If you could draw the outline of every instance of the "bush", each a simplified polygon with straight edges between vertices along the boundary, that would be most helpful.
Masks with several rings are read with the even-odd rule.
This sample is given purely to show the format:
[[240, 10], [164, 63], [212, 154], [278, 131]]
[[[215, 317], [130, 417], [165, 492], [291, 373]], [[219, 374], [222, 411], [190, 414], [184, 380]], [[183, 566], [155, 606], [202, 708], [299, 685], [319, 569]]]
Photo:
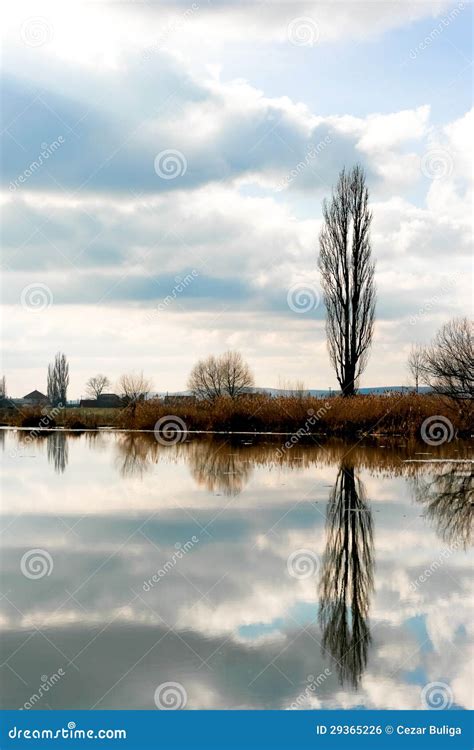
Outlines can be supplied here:
[[48, 417], [40, 412], [26, 415], [21, 421], [21, 427], [41, 428], [45, 429], [55, 427], [56, 423], [55, 419], [51, 417]]

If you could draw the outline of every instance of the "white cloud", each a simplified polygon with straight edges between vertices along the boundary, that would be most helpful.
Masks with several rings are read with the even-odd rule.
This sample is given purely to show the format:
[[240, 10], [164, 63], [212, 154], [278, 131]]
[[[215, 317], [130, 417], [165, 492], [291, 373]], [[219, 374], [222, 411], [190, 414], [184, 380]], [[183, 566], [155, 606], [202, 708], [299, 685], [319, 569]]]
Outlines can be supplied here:
[[[79, 25], [60, 6], [50, 6], [56, 24], [51, 41], [37, 47], [22, 42], [18, 24], [34, 6], [11, 9], [10, 42], [17, 47], [6, 63], [15, 76], [6, 85], [12, 101], [6, 184], [18, 178], [38, 154], [42, 141], [65, 133], [65, 143], [27, 182], [3, 195], [4, 243], [7, 265], [6, 301], [17, 306], [22, 290], [33, 282], [49, 286], [55, 302], [43, 318], [27, 315], [24, 331], [35, 330], [35, 342], [16, 333], [5, 363], [9, 369], [19, 365], [18, 382], [28, 391], [27, 379], [41, 377], [35, 362], [28, 377], [24, 352], [41, 349], [44, 363], [61, 344], [83, 353], [73, 387], [80, 389], [89, 358], [106, 351], [112, 377], [121, 365], [117, 352], [126, 347], [135, 362], [146, 339], [137, 330], [140, 321], [172, 291], [177, 279], [194, 269], [198, 275], [184, 295], [153, 324], [160, 332], [160, 356], [149, 350], [144, 358], [149, 367], [164, 373], [159, 387], [185, 387], [186, 374], [173, 372], [172, 360], [188, 371], [191, 358], [210, 349], [236, 345], [254, 360], [260, 384], [271, 385], [302, 372], [309, 385], [335, 384], [325, 352], [321, 304], [311, 316], [289, 316], [286, 294], [295, 282], [320, 290], [316, 260], [322, 196], [329, 195], [340, 168], [360, 160], [366, 167], [374, 212], [373, 247], [377, 262], [378, 314], [374, 351], [364, 382], [387, 385], [387, 371], [399, 383], [406, 377], [401, 356], [414, 336], [425, 341], [446, 318], [465, 313], [471, 291], [465, 263], [470, 251], [470, 176], [466, 160], [473, 113], [434, 128], [426, 99], [409, 108], [358, 114], [325, 115], [290, 96], [272, 96], [244, 79], [225, 77], [204, 50], [205, 68], [170, 45], [157, 45], [145, 60], [140, 54], [167, 14], [183, 11], [174, 3], [166, 11], [81, 5]], [[367, 17], [372, 19], [370, 34], [442, 11], [446, 3], [340, 4], [317, 8], [326, 31], [322, 43], [352, 29], [355, 36], [367, 33]], [[271, 3], [257, 7], [228, 3], [218, 11], [204, 6], [188, 18], [179, 33], [196, 35], [196, 23], [208, 22], [216, 37], [232, 18], [232, 34], [241, 35], [243, 18], [259, 38], [278, 40], [284, 18], [297, 7]], [[156, 154], [167, 147], [182, 151], [188, 168], [178, 180], [160, 180], [153, 167]], [[448, 155], [448, 174], [429, 179], [433, 162], [425, 156], [440, 149]], [[80, 305], [84, 320], [101, 320], [90, 332], [76, 327], [77, 312], [69, 304]], [[96, 65], [106, 18], [109, 22], [104, 50], [109, 63]], [[58, 66], [57, 55], [68, 55], [69, 37], [74, 31], [77, 49], [70, 45], [70, 57]], [[302, 3], [297, 12], [311, 15], [312, 3]], [[77, 53], [94, 64], [78, 64]], [[127, 43], [136, 31], [133, 50]], [[24, 318], [22, 309], [11, 325]], [[135, 326], [133, 343], [128, 331]]]
[[428, 168], [434, 177], [429, 188], [426, 201], [429, 209], [435, 214], [450, 219], [458, 225], [471, 229], [472, 223], [473, 179], [473, 158], [472, 133], [474, 125], [474, 110], [472, 109], [462, 117], [433, 132], [427, 148]]
[[269, 0], [257, 3], [228, 2], [211, 4], [178, 0], [139, 6], [129, 3], [73, 1], [65, 5], [58, 0], [24, 1], [4, 9], [6, 38], [21, 42], [25, 36], [24, 27], [33, 18], [43, 18], [50, 28], [41, 51], [84, 66], [114, 69], [120, 67], [124, 54], [132, 49], [170, 49], [177, 55], [198, 59], [203, 57], [202, 38], [206, 39], [205, 51], [222, 52], [226, 45], [241, 42], [291, 44], [290, 38], [300, 38], [297, 32], [292, 36], [287, 27], [296, 19], [309, 18], [310, 30], [315, 29], [311, 37], [317, 45], [343, 40], [365, 40], [424, 18], [435, 18], [454, 4], [451, 0], [426, 0], [414, 3], [407, 0], [378, 3], [349, 0], [323, 4], [310, 0]]

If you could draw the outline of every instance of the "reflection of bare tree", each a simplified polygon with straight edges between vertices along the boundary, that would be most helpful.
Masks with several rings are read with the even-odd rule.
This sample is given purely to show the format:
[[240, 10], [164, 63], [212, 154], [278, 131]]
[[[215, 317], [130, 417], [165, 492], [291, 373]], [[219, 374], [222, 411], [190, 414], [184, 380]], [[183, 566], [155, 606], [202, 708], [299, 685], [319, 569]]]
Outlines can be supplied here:
[[152, 466], [157, 460], [158, 448], [157, 443], [153, 435], [134, 433], [124, 433], [119, 435], [116, 445], [117, 453], [117, 460], [122, 476], [141, 476], [150, 470]]
[[47, 438], [47, 453], [48, 461], [54, 465], [54, 468], [57, 473], [63, 473], [68, 465], [68, 452], [67, 435], [61, 431], [53, 431], [48, 433]]
[[123, 476], [140, 476], [149, 471], [159, 458], [168, 461], [179, 461], [182, 457], [189, 465], [192, 476], [198, 484], [206, 486], [209, 491], [219, 491], [230, 496], [239, 494], [249, 479], [252, 471], [252, 461], [245, 448], [232, 446], [225, 442], [213, 441], [195, 441], [166, 446], [158, 444], [153, 434], [141, 433], [122, 433], [117, 436], [116, 448], [118, 465]]
[[[397, 440], [390, 442], [384, 439], [384, 450], [380, 449], [376, 441], [359, 442], [348, 448], [347, 442], [340, 439], [328, 439], [321, 445], [295, 445], [290, 449], [283, 451], [279, 443], [274, 444], [255, 441], [250, 445], [232, 444], [219, 438], [193, 440], [167, 445], [158, 444], [152, 433], [126, 432], [116, 435], [116, 444], [118, 464], [123, 475], [144, 475], [159, 459], [167, 462], [186, 461], [196, 482], [212, 492], [221, 492], [229, 496], [240, 494], [249, 479], [254, 467], [262, 466], [297, 472], [316, 466], [326, 466], [341, 462], [341, 457], [345, 456], [351, 466], [358, 469], [365, 468], [376, 474], [384, 476], [415, 476], [427, 472], [429, 464], [416, 462], [407, 462], [416, 451], [427, 447], [409, 443], [400, 446]], [[436, 449], [436, 458], [464, 457], [469, 455], [469, 446], [462, 441], [441, 446]], [[97, 439], [94, 433], [90, 433], [90, 439]]]
[[195, 442], [188, 444], [188, 451], [186, 457], [189, 462], [190, 469], [193, 477], [198, 484], [203, 485], [210, 491], [220, 491], [229, 496], [237, 495], [242, 491], [249, 480], [252, 472], [252, 462], [248, 459], [244, 449], [224, 443], [219, 444], [211, 441], [201, 442]]
[[95, 451], [99, 452], [103, 452], [107, 450], [108, 446], [108, 442], [107, 431], [99, 430], [93, 431], [88, 431], [84, 433], [85, 439], [89, 445], [89, 447]]
[[430, 481], [418, 477], [415, 482], [416, 499], [426, 505], [426, 516], [435, 523], [439, 535], [447, 545], [459, 544], [467, 548], [472, 538], [472, 530], [474, 495], [474, 471], [471, 464], [456, 464], [437, 474]]
[[[415, 441], [405, 441], [401, 438], [390, 439], [384, 437], [382, 450], [379, 444], [380, 440], [374, 438], [356, 442], [352, 446], [346, 440], [338, 438], [319, 439], [317, 443], [305, 444], [301, 441], [286, 450], [283, 443], [292, 436], [285, 436], [272, 443], [265, 439], [260, 442], [254, 438], [251, 445], [229, 445], [228, 440], [224, 444], [221, 438], [194, 440], [174, 446], [175, 451], [194, 464], [197, 459], [193, 456], [190, 460], [189, 455], [202, 451], [204, 455], [216, 453], [219, 462], [219, 454], [223, 451], [234, 455], [238, 470], [242, 463], [298, 473], [311, 467], [328, 466], [341, 463], [343, 457], [356, 469], [367, 469], [375, 476], [412, 476], [429, 471], [429, 464], [410, 461], [417, 451], [426, 452], [428, 447]], [[456, 440], [428, 450], [436, 459], [469, 458], [472, 451], [467, 441]], [[175, 453], [167, 447], [166, 454], [167, 459]], [[201, 457], [197, 457], [198, 464], [202, 461]]]
[[356, 688], [366, 666], [371, 639], [368, 618], [368, 613], [373, 585], [373, 531], [372, 514], [365, 500], [363, 485], [355, 475], [353, 466], [341, 465], [335, 485], [330, 495], [327, 514], [327, 539], [319, 590], [320, 599], [319, 618], [322, 634], [322, 644], [335, 660], [341, 684], [348, 681]]

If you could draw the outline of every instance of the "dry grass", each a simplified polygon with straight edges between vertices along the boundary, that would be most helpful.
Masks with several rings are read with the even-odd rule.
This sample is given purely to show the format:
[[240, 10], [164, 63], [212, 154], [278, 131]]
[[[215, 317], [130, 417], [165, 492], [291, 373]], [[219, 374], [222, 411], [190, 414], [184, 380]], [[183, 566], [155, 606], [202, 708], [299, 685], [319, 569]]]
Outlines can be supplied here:
[[353, 435], [361, 432], [387, 434], [417, 435], [424, 420], [432, 415], [442, 415], [450, 420], [455, 430], [462, 434], [469, 430], [470, 424], [466, 416], [461, 415], [455, 404], [444, 400], [437, 396], [408, 394], [402, 395], [372, 395], [349, 398], [334, 397], [330, 399], [284, 397], [274, 398], [264, 395], [243, 398], [233, 401], [227, 398], [221, 399], [212, 404], [197, 403], [191, 404], [148, 402], [139, 405], [134, 416], [134, 425], [140, 429], [152, 429], [159, 418], [170, 414], [184, 419], [187, 429], [235, 431], [290, 432], [302, 430], [312, 433], [321, 433], [339, 435]]
[[54, 417], [46, 416], [39, 407], [22, 407], [21, 410], [9, 409], [0, 410], [0, 424], [5, 425], [29, 427], [33, 428], [38, 427], [49, 428], [60, 426], [72, 429], [95, 429], [101, 426], [114, 426], [119, 427], [124, 414], [118, 409], [103, 409], [69, 408], [58, 410]]
[[[92, 409], [63, 409], [56, 416], [54, 422], [44, 426], [62, 426], [72, 428], [108, 426], [127, 429], [152, 430], [158, 419], [171, 415], [181, 418], [188, 430], [221, 431], [300, 432], [300, 438], [304, 439], [304, 433], [350, 436], [362, 433], [411, 436], [417, 436], [424, 419], [439, 414], [450, 420], [458, 435], [468, 434], [471, 426], [468, 412], [461, 413], [456, 404], [434, 395], [399, 394], [383, 395], [361, 395], [351, 398], [333, 397], [327, 400], [318, 398], [280, 397], [275, 398], [262, 394], [236, 399], [220, 398], [213, 403], [151, 400], [137, 404], [134, 408], [96, 410]], [[0, 414], [0, 420], [4, 425], [33, 426], [43, 417], [39, 409], [32, 409], [27, 412], [5, 411]]]

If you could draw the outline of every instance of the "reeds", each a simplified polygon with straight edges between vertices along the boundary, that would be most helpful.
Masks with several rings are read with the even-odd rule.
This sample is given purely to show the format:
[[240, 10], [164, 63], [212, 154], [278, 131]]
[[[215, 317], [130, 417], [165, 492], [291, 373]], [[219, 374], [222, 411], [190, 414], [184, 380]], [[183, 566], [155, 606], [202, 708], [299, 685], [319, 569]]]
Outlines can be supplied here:
[[[158, 419], [168, 416], [178, 417], [188, 430], [239, 432], [269, 432], [296, 433], [300, 441], [313, 434], [348, 436], [364, 433], [387, 435], [418, 436], [424, 420], [434, 416], [442, 416], [449, 420], [455, 433], [466, 436], [471, 428], [468, 409], [460, 410], [454, 402], [435, 395], [393, 394], [383, 395], [359, 395], [351, 398], [333, 397], [326, 399], [313, 397], [285, 396], [272, 397], [266, 394], [257, 394], [233, 399], [225, 397], [210, 402], [187, 399], [147, 400], [128, 407], [102, 410], [70, 408], [62, 409], [49, 426], [62, 426], [68, 428], [94, 428], [108, 426], [125, 429], [153, 430]], [[31, 408], [20, 412], [5, 409], [0, 415], [2, 424], [31, 427], [43, 416], [39, 409]]]

